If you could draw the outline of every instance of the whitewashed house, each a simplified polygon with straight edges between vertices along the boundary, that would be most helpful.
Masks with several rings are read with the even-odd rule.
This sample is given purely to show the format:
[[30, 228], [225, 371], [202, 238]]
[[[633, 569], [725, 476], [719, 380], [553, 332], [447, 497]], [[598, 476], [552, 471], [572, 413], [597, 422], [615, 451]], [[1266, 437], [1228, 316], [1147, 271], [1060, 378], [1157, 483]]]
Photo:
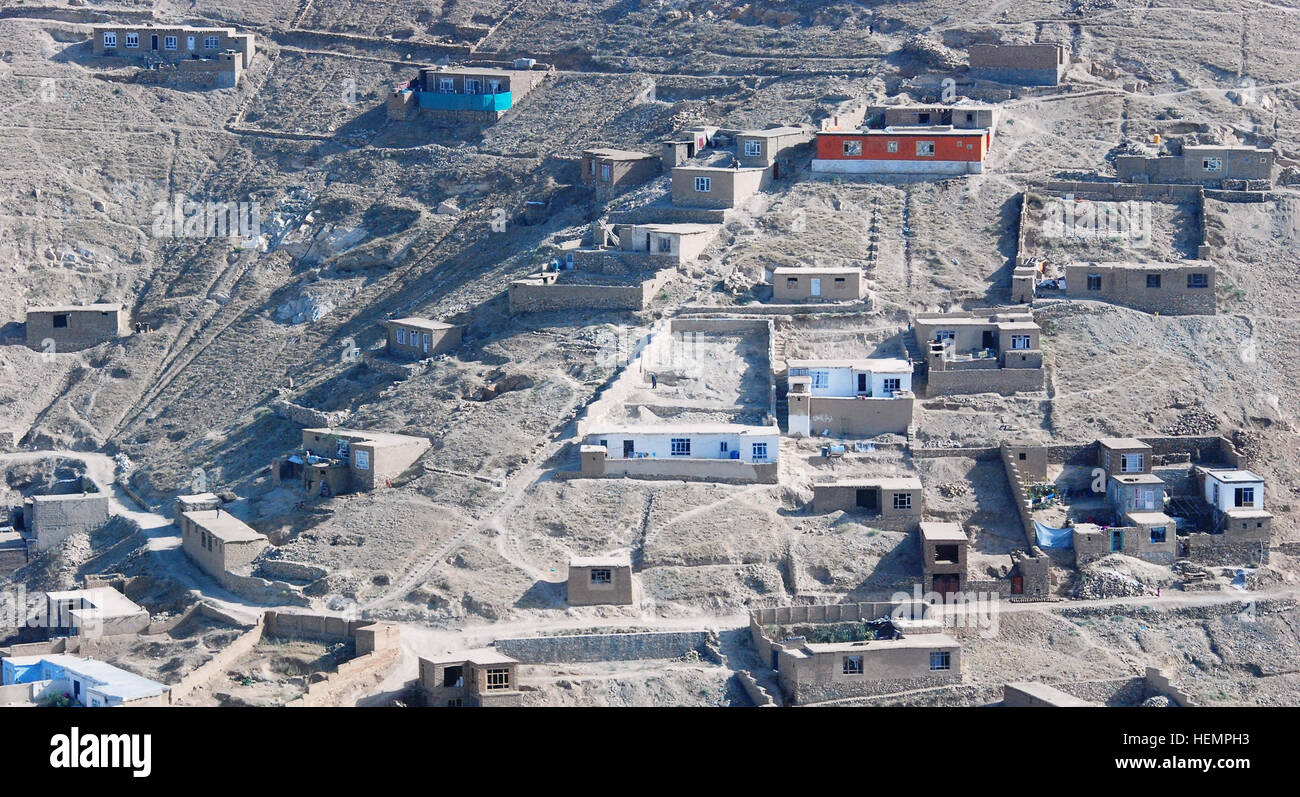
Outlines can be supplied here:
[[582, 477], [610, 476], [775, 483], [779, 453], [779, 429], [775, 426], [755, 426], [722, 423], [640, 426], [597, 426], [586, 435], [581, 446]]
[[913, 415], [912, 366], [908, 360], [889, 358], [868, 358], [855, 360], [789, 360], [788, 427], [790, 435], [873, 436], [886, 433], [905, 434]]

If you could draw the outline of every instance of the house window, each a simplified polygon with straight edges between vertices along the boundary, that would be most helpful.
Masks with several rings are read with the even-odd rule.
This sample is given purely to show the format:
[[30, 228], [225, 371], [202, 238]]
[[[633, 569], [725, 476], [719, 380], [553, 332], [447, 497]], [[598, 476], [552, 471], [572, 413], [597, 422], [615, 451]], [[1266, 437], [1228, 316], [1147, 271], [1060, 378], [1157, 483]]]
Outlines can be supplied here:
[[176, 50], [178, 45], [178, 40], [176, 36], [164, 36], [164, 49], [169, 50]]
[[406, 330], [402, 328], [398, 328], [396, 332], [396, 339], [399, 344], [406, 344], [408, 340], [408, 336]]
[[797, 287], [798, 283], [798, 277], [787, 277], [787, 288], [793, 288]]
[[478, 95], [481, 91], [481, 82], [476, 79], [465, 79], [465, 93], [468, 95]]
[[612, 583], [612, 570], [607, 568], [595, 568], [590, 571], [590, 583], [607, 585]]
[[1159, 527], [1152, 527], [1150, 530], [1150, 542], [1153, 544], [1164, 543], [1166, 540], [1166, 527], [1163, 526]]
[[1159, 289], [1161, 286], [1161, 275], [1157, 274], [1146, 274], [1146, 287], [1149, 289]]
[[756, 157], [761, 155], [761, 141], [750, 140], [744, 142], [744, 155], [752, 157]]
[[814, 370], [809, 373], [811, 380], [811, 388], [816, 389], [824, 389], [828, 387], [829, 381], [829, 371], [825, 370]]
[[116, 47], [117, 41], [116, 33], [103, 33], [103, 46], [107, 48]]
[[69, 314], [55, 314], [52, 318], [52, 324], [53, 328], [67, 328], [69, 325]]
[[894, 510], [910, 510], [912, 506], [912, 497], [910, 493], [894, 493], [892, 502]]
[[604, 182], [610, 182], [612, 172], [609, 164], [602, 164], [600, 178]]
[[1144, 471], [1144, 454], [1122, 454], [1120, 458], [1120, 473], [1139, 473]]
[[370, 461], [369, 452], [365, 450], [358, 449], [355, 453], [355, 465], [358, 470], [369, 470]]
[[857, 675], [863, 673], [863, 656], [847, 656], [843, 657], [842, 672], [846, 675]]
[[757, 442], [752, 444], [752, 459], [757, 462], [760, 461], [766, 461], [768, 458], [768, 454], [767, 443], [763, 442]]
[[1222, 159], [1218, 157], [1207, 157], [1203, 159], [1203, 169], [1207, 172], [1220, 172], [1222, 169]]
[[1202, 273], [1192, 273], [1187, 275], [1187, 287], [1190, 289], [1201, 289], [1208, 288], [1208, 274]]
[[729, 443], [726, 441], [720, 441], [720, 453], [725, 454], [729, 454]]
[[589, 172], [592, 176], [596, 175], [597, 169], [597, 164], [594, 158], [589, 161]]
[[707, 177], [695, 177], [695, 192], [711, 192], [711, 178]]
[[671, 456], [689, 456], [691, 452], [691, 442], [690, 438], [672, 438], [670, 444]]
[[447, 701], [447, 707], [462, 707], [462, 698], [452, 698]]
[[1244, 487], [1242, 488], [1237, 488], [1235, 492], [1235, 507], [1250, 507], [1254, 505], [1254, 487]]
[[187, 50], [191, 52], [195, 51], [195, 46], [196, 40], [194, 36], [187, 36]]
[[509, 669], [490, 669], [486, 671], [487, 681], [486, 686], [487, 690], [507, 690], [510, 686], [510, 673]]
[[942, 343], [946, 341], [954, 341], [956, 337], [955, 331], [951, 330], [937, 330], [935, 333], [934, 339], [938, 342]]
[[665, 236], [658, 238], [657, 244], [658, 252], [663, 253], [672, 253], [672, 239]]
[[488, 85], [489, 93], [494, 94], [501, 93], [501, 82], [498, 80], [491, 80]]
[[898, 153], [898, 141], [887, 141], [887, 151], [890, 153]]
[[443, 688], [458, 688], [463, 687], [463, 666], [459, 665], [445, 667], [443, 671]]
[[843, 141], [843, 153], [845, 157], [854, 156], [861, 156], [862, 152], [862, 141], [860, 140]]
[[1010, 346], [1012, 350], [1027, 350], [1031, 348], [1031, 335], [1012, 335], [1010, 338]]
[[919, 157], [932, 157], [935, 153], [935, 142], [931, 141], [918, 141], [916, 144], [916, 155]]
[[218, 48], [219, 44], [219, 38], [216, 36], [205, 36], [204, 41], [204, 48], [208, 50], [214, 50]]
[[842, 285], [846, 283], [846, 278], [839, 277], [834, 278], [834, 282], [837, 286]]
[[428, 333], [423, 333], [423, 340], [424, 350], [428, 351], [431, 341], [431, 335]]
[[139, 44], [139, 33], [125, 33], [125, 46], [129, 48], [138, 48]]
[[445, 77], [439, 79], [439, 93], [447, 94], [454, 93], [454, 79]]
[[1102, 278], [1100, 274], [1088, 274], [1086, 280], [1086, 289], [1090, 291], [1100, 291], [1102, 287]]
[[893, 394], [901, 389], [901, 378], [884, 378], [882, 386], [885, 394], [892, 397]]
[[930, 655], [930, 671], [943, 671], [951, 669], [950, 660], [950, 652], [945, 651], [933, 652]]

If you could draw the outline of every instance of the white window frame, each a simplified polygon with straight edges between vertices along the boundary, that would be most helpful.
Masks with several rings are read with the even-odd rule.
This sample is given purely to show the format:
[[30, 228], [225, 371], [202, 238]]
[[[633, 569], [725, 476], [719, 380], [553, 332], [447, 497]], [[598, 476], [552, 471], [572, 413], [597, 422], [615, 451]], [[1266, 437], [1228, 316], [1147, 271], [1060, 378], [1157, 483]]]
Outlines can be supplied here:
[[863, 142], [859, 139], [847, 140], [843, 142], [843, 155], [846, 157], [861, 157], [863, 150]]
[[187, 49], [190, 52], [194, 52], [196, 49], [196, 36], [192, 35], [187, 35], [186, 39]]
[[600, 171], [600, 180], [603, 182], [612, 182], [612, 168], [610, 164], [602, 164]]
[[887, 152], [892, 153], [898, 153], [898, 141], [887, 141]]
[[951, 670], [951, 655], [949, 651], [935, 651], [930, 653], [930, 671], [946, 671]]
[[670, 438], [670, 456], [690, 457], [691, 453], [691, 438]]
[[744, 155], [748, 157], [757, 157], [762, 155], [762, 142], [755, 140], [748, 140], [744, 142]]
[[847, 675], [862, 675], [864, 671], [864, 667], [863, 656], [857, 655], [855, 656], [844, 656], [842, 660], [842, 674]]
[[1222, 158], [1218, 157], [1204, 157], [1202, 163], [1204, 171], [1208, 173], [1216, 173], [1221, 172], [1223, 167]]
[[117, 37], [116, 33], [107, 32], [103, 34], [103, 46], [106, 48], [115, 48], [117, 45]]
[[124, 45], [128, 48], [139, 48], [139, 34], [135, 32], [129, 32], [124, 35]]
[[694, 183], [694, 188], [695, 192], [703, 193], [707, 193], [711, 192], [711, 177], [696, 176]]
[[178, 37], [174, 36], [164, 36], [164, 50], [173, 51], [178, 50]]
[[218, 36], [213, 36], [209, 35], [204, 37], [204, 49], [211, 50], [218, 49], [220, 40]]
[[1031, 349], [1032, 336], [1028, 335], [1010, 335], [1010, 348], [1013, 350], [1027, 350]]
[[479, 95], [481, 92], [481, 81], [477, 79], [465, 78], [465, 94], [470, 95]]
[[901, 391], [901, 377], [886, 377], [882, 379], [882, 390], [885, 395], [891, 397], [897, 392]]
[[594, 585], [612, 585], [612, 568], [592, 568], [590, 571], [590, 583]]
[[439, 82], [438, 93], [445, 94], [455, 94], [454, 79], [449, 77], [440, 77]]
[[[1144, 454], [1140, 453], [1135, 453], [1131, 454], [1121, 454], [1120, 459], [1120, 473], [1139, 473], [1144, 472]], [[1135, 461], [1135, 467], [1130, 467], [1130, 461]]]
[[1235, 489], [1234, 498], [1234, 506], [1244, 508], [1256, 506], [1254, 497], [1255, 489], [1252, 485], [1252, 487], [1239, 487]]
[[811, 370], [808, 375], [811, 377], [810, 389], [825, 389], [829, 387], [829, 370]]
[[355, 452], [354, 462], [357, 469], [362, 470], [370, 470], [370, 460], [369, 451], [360, 449], [356, 449]]
[[768, 446], [767, 442], [753, 442], [751, 450], [751, 459], [757, 462], [763, 462], [768, 460]]
[[910, 510], [912, 507], [912, 494], [903, 492], [895, 492], [892, 498], [892, 506], [894, 510]]
[[407, 344], [408, 340], [407, 330], [399, 327], [396, 331], [396, 340], [398, 344]]
[[955, 330], [936, 330], [934, 334], [937, 342], [943, 343], [947, 341], [956, 341], [956, 334]]
[[916, 157], [935, 157], [935, 141], [916, 141]]

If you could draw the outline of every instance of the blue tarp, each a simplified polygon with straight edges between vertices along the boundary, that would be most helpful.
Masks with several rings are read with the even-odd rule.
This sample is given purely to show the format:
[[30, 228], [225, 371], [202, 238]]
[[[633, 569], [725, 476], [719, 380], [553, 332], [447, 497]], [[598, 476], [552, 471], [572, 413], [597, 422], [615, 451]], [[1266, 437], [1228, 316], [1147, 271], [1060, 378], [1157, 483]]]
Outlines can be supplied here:
[[1038, 545], [1043, 548], [1072, 548], [1072, 528], [1055, 528], [1047, 526], [1035, 520], [1036, 533]]

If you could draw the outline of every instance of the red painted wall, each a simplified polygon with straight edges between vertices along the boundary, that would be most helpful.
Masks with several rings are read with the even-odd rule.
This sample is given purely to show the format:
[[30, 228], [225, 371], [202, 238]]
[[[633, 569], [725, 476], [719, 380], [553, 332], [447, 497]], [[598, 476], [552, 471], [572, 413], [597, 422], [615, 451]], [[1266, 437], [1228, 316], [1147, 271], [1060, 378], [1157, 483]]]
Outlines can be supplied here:
[[[988, 149], [988, 134], [973, 131], [968, 135], [929, 135], [921, 133], [876, 134], [870, 135], [835, 133], [818, 133], [816, 142], [818, 159], [837, 160], [890, 160], [983, 161]], [[917, 157], [915, 143], [919, 141], [934, 141], [934, 156]], [[862, 156], [846, 156], [842, 147], [846, 141], [862, 141]], [[898, 141], [898, 152], [889, 152], [887, 144], [891, 141]]]

